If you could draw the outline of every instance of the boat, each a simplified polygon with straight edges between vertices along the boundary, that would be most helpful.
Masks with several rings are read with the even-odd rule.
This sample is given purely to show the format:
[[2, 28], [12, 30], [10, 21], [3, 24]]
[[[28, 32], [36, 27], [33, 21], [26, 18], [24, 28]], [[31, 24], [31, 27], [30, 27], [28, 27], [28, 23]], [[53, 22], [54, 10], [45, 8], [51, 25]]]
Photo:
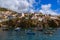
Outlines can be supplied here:
[[53, 34], [53, 31], [45, 31], [44, 34]]
[[15, 31], [20, 31], [20, 29], [22, 28], [19, 27], [15, 28]]

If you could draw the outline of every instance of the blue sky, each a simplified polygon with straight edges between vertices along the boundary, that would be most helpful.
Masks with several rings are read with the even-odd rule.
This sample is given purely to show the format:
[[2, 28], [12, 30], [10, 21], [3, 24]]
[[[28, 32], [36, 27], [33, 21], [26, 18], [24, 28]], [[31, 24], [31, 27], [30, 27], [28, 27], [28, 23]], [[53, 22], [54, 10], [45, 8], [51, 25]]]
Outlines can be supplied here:
[[2, 7], [10, 9], [14, 11], [21, 12], [41, 12], [45, 14], [47, 13], [50, 14], [60, 14], [60, 0], [0, 0], [0, 7]]
[[42, 0], [42, 4], [51, 4], [53, 6], [51, 8], [54, 10], [58, 8], [60, 8], [60, 6], [57, 2], [57, 0]]
[[[57, 0], [41, 0], [41, 1], [38, 5], [34, 6], [36, 8], [34, 9], [39, 9], [40, 10], [41, 9], [41, 5], [42, 5], [45, 4], [43, 5], [47, 4], [51, 4], [51, 9], [53, 10], [60, 9], [60, 1], [58, 4]], [[37, 4], [39, 1], [40, 0], [36, 0]]]
[[[51, 8], [50, 6], [51, 11], [50, 12], [52, 11], [56, 13], [54, 14], [58, 13], [56, 14], [60, 14], [60, 0], [35, 0], [35, 4], [34, 2], [33, 5], [34, 10], [38, 11], [41, 10], [41, 6], [43, 5], [47, 5], [48, 7], [48, 4], [51, 4]], [[37, 4], [37, 5], [36, 6], [36, 4]], [[43, 11], [43, 13], [44, 13], [44, 12]]]

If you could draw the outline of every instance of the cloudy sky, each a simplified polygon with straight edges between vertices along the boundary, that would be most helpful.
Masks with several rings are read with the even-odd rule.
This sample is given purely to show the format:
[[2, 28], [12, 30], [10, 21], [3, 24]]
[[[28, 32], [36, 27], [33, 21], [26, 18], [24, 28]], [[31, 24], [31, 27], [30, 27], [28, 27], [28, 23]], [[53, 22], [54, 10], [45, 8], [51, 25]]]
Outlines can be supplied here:
[[2, 7], [10, 9], [17, 12], [41, 12], [45, 14], [52, 14], [53, 15], [60, 14], [60, 0], [0, 0], [0, 7]]

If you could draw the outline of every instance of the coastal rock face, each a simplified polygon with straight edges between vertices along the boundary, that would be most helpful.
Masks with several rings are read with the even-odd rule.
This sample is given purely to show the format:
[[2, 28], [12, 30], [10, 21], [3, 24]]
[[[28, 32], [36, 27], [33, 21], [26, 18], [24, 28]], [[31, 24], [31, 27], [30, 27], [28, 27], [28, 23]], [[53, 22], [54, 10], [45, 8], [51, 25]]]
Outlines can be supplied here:
[[[18, 26], [23, 28], [40, 27], [40, 28], [48, 28], [48, 27], [53, 27], [53, 28], [60, 27], [60, 16], [57, 15], [57, 16], [54, 16], [54, 15], [44, 15], [44, 14], [40, 13], [37, 15], [37, 13], [33, 13], [33, 14], [32, 13], [31, 14], [28, 14], [28, 13], [16, 13], [17, 12], [9, 11], [5, 9], [7, 11], [1, 12], [1, 16], [3, 14], [3, 16], [2, 17], [0, 17], [0, 19], [2, 19], [0, 20], [1, 22], [0, 22], [0, 26], [2, 26], [2, 25], [7, 25], [8, 26], [8, 28], [15, 28], [15, 27], [18, 27]], [[2, 22], [1, 20], [3, 20]], [[25, 15], [23, 16], [23, 15]], [[23, 15], [22, 14], [23, 14]], [[5, 18], [4, 18], [5, 17]]]

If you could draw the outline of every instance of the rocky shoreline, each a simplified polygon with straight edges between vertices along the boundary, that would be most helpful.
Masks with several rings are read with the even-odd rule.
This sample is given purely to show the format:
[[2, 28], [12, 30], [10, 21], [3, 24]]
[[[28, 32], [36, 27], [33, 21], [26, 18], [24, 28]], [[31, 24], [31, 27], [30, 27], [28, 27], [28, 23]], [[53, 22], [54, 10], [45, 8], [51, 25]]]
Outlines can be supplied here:
[[22, 28], [26, 29], [24, 28], [29, 28], [42, 29], [47, 29], [51, 27], [52, 28], [59, 28], [60, 26], [60, 16], [58, 15], [53, 15], [40, 13], [20, 13], [9, 11], [1, 11], [0, 14], [3, 16], [0, 16], [0, 28], [2, 28], [13, 29], [18, 27]]
[[[56, 19], [51, 18], [51, 17], [50, 15], [48, 19], [48, 16], [42, 15], [43, 16], [37, 15], [38, 18], [33, 17], [35, 18], [31, 18], [34, 16], [30, 15], [25, 14], [27, 15], [23, 14], [26, 15], [22, 17], [20, 16], [15, 18], [9, 19], [11, 20], [6, 20], [5, 22], [5, 20], [2, 22], [0, 22], [0, 26], [3, 27], [3, 25], [6, 25], [6, 27], [11, 28], [21, 27], [22, 28], [29, 28], [34, 27], [35, 28], [36, 27], [41, 28], [45, 28], [43, 29], [51, 27], [53, 28], [57, 28], [60, 27], [60, 18], [57, 17]], [[33, 15], [34, 15], [34, 14], [33, 13]], [[21, 18], [20, 19], [20, 17], [21, 17]], [[40, 18], [40, 19], [39, 20], [39, 18]]]

